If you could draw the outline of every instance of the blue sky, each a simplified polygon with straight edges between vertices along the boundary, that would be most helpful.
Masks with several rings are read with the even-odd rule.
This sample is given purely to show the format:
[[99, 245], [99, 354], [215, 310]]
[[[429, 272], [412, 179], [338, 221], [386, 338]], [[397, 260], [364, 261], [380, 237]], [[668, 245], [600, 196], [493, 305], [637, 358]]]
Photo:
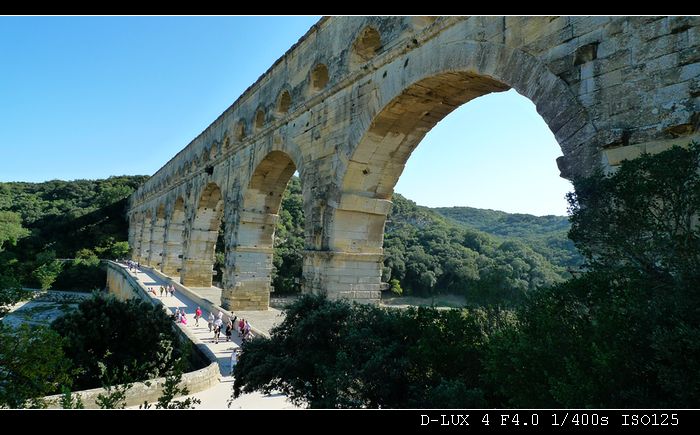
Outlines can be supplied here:
[[[319, 17], [0, 17], [0, 181], [41, 181], [56, 179], [104, 178], [111, 175], [152, 174], [209, 125], [226, 108], [316, 22]], [[555, 159], [562, 153], [550, 131], [527, 99], [512, 91], [488, 95], [462, 106], [432, 130], [411, 157], [395, 190], [422, 205], [435, 206], [463, 205], [542, 215], [567, 213], [564, 195], [572, 186], [559, 177]]]

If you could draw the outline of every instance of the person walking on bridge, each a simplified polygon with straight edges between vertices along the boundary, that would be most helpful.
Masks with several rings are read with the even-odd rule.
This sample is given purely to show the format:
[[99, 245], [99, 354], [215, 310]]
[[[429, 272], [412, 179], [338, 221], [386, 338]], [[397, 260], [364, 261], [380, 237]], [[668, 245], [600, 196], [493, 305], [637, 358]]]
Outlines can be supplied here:
[[247, 320], [245, 322], [244, 328], [244, 332], [243, 339], [244, 341], [252, 339], [251, 328], [251, 326]]
[[245, 323], [246, 323], [244, 319], [242, 318], [241, 318], [238, 325], [239, 326], [238, 331], [239, 329], [239, 337], [243, 337], [244, 333]]
[[199, 317], [200, 319], [202, 316], [202, 311], [200, 307], [198, 306], [195, 312], [195, 326], [198, 326]]
[[214, 334], [215, 344], [218, 344], [218, 342], [221, 330], [221, 325], [216, 323], [217, 322], [219, 322], [218, 318], [217, 321], [215, 323], [214, 330]]
[[232, 331], [233, 327], [233, 324], [230, 318], [229, 318], [226, 324], [225, 335], [226, 333], [226, 341], [232, 340], [231, 339]]
[[210, 312], [208, 318], [208, 323], [209, 331], [212, 332], [212, 331], [214, 320], [215, 319], [213, 313]]

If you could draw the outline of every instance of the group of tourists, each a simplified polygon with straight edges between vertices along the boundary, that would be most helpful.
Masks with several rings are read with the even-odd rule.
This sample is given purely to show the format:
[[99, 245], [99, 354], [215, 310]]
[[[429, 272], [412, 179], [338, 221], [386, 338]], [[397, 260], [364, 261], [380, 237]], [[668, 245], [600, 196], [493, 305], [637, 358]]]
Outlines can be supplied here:
[[239, 320], [237, 327], [238, 336], [242, 338], [244, 342], [245, 341], [252, 339], [251, 325], [250, 325], [248, 321], [242, 318]]
[[[237, 316], [229, 317], [224, 322], [224, 315], [223, 311], [219, 311], [216, 316], [211, 311], [208, 316], [208, 327], [210, 332], [213, 332], [215, 344], [218, 344], [222, 331], [225, 333], [226, 341], [232, 341], [232, 335], [234, 330], [237, 332], [238, 336], [243, 338], [244, 341], [252, 338], [251, 327], [248, 321], [242, 318], [238, 320]], [[201, 312], [201, 309], [198, 307], [197, 311]], [[197, 313], [195, 318], [197, 319]]]
[[[161, 285], [159, 288], [160, 296], [161, 298], [165, 292], [165, 296], [171, 295], [169, 296], [174, 297], [175, 292], [175, 288], [174, 285], [170, 284], [166, 286]], [[156, 290], [152, 287], [148, 287], [148, 291], [153, 294], [154, 297], [157, 297]]]
[[169, 284], [166, 286], [161, 285], [160, 288], [160, 295], [162, 298], [164, 291], [166, 296], [171, 295], [169, 296], [174, 297], [175, 293], [175, 287], [173, 284]]
[[180, 323], [186, 325], [187, 325], [187, 321], [186, 314], [184, 308], [181, 311], [179, 307], [177, 307], [175, 311], [174, 318], [176, 322], [176, 323]]
[[[248, 321], [242, 318], [238, 319], [236, 315], [232, 318], [227, 316], [225, 323], [223, 311], [218, 311], [216, 316], [211, 311], [207, 319], [209, 331], [214, 333], [214, 344], [218, 344], [222, 330], [223, 329], [226, 337], [226, 341], [232, 341], [232, 336], [234, 329], [243, 342], [252, 339], [251, 325]], [[187, 316], [184, 308], [176, 307], [173, 318], [176, 323], [187, 325]], [[165, 296], [174, 296], [175, 288], [173, 284], [159, 285], [159, 292], [161, 299], [165, 293]], [[240, 357], [241, 347], [235, 347], [232, 352], [231, 357], [231, 375], [233, 375], [235, 367]], [[140, 271], [140, 263], [129, 259], [125, 261], [130, 272]], [[203, 311], [199, 305], [195, 311], [194, 318], [195, 326], [199, 326], [199, 319], [203, 317]], [[157, 297], [156, 290], [154, 287], [148, 287], [148, 291]]]

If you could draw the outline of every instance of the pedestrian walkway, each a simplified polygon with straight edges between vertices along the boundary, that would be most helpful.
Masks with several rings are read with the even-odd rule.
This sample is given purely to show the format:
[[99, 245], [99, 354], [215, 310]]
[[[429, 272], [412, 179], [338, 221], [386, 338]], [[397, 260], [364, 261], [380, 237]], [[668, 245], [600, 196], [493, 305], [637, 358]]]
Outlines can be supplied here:
[[[232, 336], [232, 341], [227, 341], [223, 327], [218, 343], [214, 342], [214, 333], [209, 331], [207, 319], [209, 313], [203, 309], [203, 316], [196, 326], [194, 316], [197, 305], [182, 293], [176, 290], [174, 296], [166, 295], [160, 296], [159, 288], [162, 284], [165, 288], [168, 283], [146, 268], [129, 272], [145, 286], [154, 290], [156, 295], [149, 293], [150, 297], [159, 301], [173, 312], [178, 308], [186, 313], [187, 325], [179, 324], [181, 328], [186, 328], [209, 348], [217, 358], [221, 374], [220, 383], [214, 387], [187, 397], [196, 397], [202, 401], [195, 409], [229, 409], [228, 404], [232, 391], [233, 377], [230, 376], [231, 368], [230, 362], [231, 354], [235, 349], [241, 346], [241, 340], [234, 329]], [[297, 407], [290, 403], [284, 395], [266, 395], [256, 392], [242, 395], [231, 403], [230, 409], [296, 409]], [[219, 313], [213, 312], [215, 317]], [[127, 270], [126, 266], [122, 265]]]

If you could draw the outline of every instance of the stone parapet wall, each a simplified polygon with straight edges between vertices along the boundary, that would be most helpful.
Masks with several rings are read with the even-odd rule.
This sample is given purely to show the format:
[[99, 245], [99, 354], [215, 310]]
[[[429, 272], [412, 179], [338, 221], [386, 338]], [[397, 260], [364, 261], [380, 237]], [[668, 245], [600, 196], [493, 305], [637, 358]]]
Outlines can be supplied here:
[[[147, 402], [154, 405], [162, 394], [165, 382], [165, 378], [157, 378], [144, 382], [136, 382], [126, 393], [125, 401], [127, 406], [137, 406]], [[206, 390], [213, 387], [219, 383], [220, 372], [218, 363], [212, 362], [207, 367], [191, 372], [183, 374], [180, 387], [187, 387], [190, 394]], [[86, 409], [95, 409], [99, 408], [96, 401], [100, 394], [105, 394], [106, 390], [102, 388], [71, 392], [74, 397], [79, 396]], [[48, 408], [60, 408], [61, 395], [53, 395], [44, 397], [48, 405]]]

